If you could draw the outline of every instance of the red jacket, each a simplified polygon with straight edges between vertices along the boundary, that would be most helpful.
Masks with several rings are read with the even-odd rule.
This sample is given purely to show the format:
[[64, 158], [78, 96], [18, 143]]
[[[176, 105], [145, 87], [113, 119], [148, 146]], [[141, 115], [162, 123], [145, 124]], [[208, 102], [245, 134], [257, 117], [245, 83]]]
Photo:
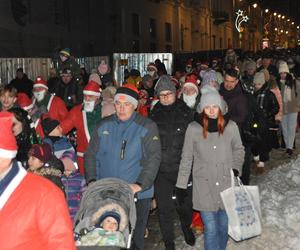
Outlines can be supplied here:
[[87, 120], [86, 116], [86, 112], [82, 110], [82, 104], [79, 104], [72, 108], [66, 118], [61, 122], [61, 126], [64, 134], [67, 134], [71, 129], [76, 128], [77, 142], [77, 150], [78, 162], [79, 168], [81, 173], [84, 174], [84, 165], [83, 156], [86, 149], [87, 149], [90, 138], [90, 134], [88, 128]]
[[[62, 99], [56, 96], [51, 95], [50, 99], [48, 103], [47, 108], [48, 112], [47, 117], [49, 117], [52, 119], [58, 120], [60, 122], [67, 116], [68, 112], [68, 111], [64, 102]], [[40, 118], [37, 122], [36, 129], [37, 134], [42, 138], [44, 137], [43, 129], [42, 128]]]
[[[52, 183], [42, 177], [29, 173], [20, 168], [19, 172], [15, 178], [10, 182], [9, 186], [6, 190], [10, 187], [15, 188], [0, 210], [0, 249], [7, 250], [75, 250], [75, 246], [73, 238], [72, 224], [63, 192]], [[1, 196], [0, 201], [3, 202], [4, 192]], [[18, 183], [18, 177], [21, 181]]]

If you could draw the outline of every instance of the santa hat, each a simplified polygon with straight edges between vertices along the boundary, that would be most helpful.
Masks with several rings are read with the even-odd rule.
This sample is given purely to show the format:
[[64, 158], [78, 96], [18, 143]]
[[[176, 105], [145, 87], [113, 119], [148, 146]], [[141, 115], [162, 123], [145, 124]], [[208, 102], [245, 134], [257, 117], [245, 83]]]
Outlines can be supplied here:
[[199, 91], [198, 84], [201, 82], [196, 78], [198, 77], [194, 74], [190, 74], [186, 76], [184, 86], [183, 84], [183, 88], [187, 86], [193, 87], [196, 91], [198, 95]]
[[101, 86], [102, 85], [100, 77], [97, 73], [92, 73], [89, 77], [89, 81], [93, 81], [97, 83], [97, 84]]
[[147, 70], [154, 71], [156, 71], [157, 73], [158, 70], [155, 64], [156, 63], [149, 63], [147, 66]]
[[63, 49], [58, 53], [66, 57], [70, 57], [70, 48], [65, 48]]
[[48, 83], [43, 79], [41, 78], [43, 77], [38, 76], [36, 79], [36, 80], [33, 85], [34, 89], [36, 87], [42, 87], [46, 89], [48, 89], [48, 85], [47, 87]]
[[17, 96], [17, 102], [20, 107], [25, 110], [28, 111], [28, 110], [33, 108], [33, 103], [31, 99], [30, 99], [26, 93], [18, 93]]
[[209, 62], [208, 61], [205, 61], [201, 62], [201, 67], [203, 67], [208, 68], [209, 66]]
[[188, 67], [192, 67], [192, 65], [193, 59], [189, 59], [186, 63], [187, 68]]
[[1, 123], [0, 130], [0, 139], [1, 137], [0, 144], [0, 158], [4, 158], [11, 159], [15, 158], [15, 157], [17, 153], [17, 145], [15, 136], [14, 136], [12, 128], [13, 128], [13, 114], [9, 112], [0, 112], [0, 125]]
[[98, 83], [94, 81], [90, 80], [86, 86], [84, 87], [83, 92], [84, 95], [90, 95], [98, 97], [100, 97], [100, 87]]
[[138, 89], [134, 86], [130, 84], [126, 84], [118, 88], [116, 94], [114, 98], [114, 102], [122, 100], [125, 101], [129, 102], [134, 105], [135, 109], [137, 107], [138, 103], [138, 96], [139, 92]]

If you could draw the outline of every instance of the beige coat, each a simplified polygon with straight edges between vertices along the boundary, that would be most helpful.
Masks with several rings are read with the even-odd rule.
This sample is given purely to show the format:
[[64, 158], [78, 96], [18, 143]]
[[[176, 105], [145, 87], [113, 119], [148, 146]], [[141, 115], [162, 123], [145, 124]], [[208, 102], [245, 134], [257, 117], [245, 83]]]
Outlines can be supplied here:
[[182, 153], [182, 157], [179, 169], [178, 177], [176, 186], [180, 188], [186, 188], [193, 165], [193, 209], [201, 211], [217, 211], [219, 208], [224, 209], [220, 196], [220, 192], [230, 187], [231, 183], [230, 174], [230, 169], [233, 168], [237, 169], [241, 173], [242, 166], [244, 159], [244, 148], [242, 144], [238, 128], [235, 122], [230, 120], [225, 128], [223, 135], [219, 136], [218, 132], [208, 133], [208, 137], [205, 139], [202, 135], [202, 126], [196, 122], [192, 122], [188, 127], [186, 132], [184, 145]]

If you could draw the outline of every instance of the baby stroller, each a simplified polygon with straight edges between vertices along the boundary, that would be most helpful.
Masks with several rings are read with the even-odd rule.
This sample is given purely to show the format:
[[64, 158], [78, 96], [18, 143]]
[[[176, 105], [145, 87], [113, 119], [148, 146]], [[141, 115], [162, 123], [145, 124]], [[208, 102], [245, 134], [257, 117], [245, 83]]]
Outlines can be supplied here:
[[[91, 231], [94, 227], [103, 213], [112, 208], [118, 211], [120, 218], [119, 230], [124, 235], [126, 248], [130, 248], [132, 235], [135, 227], [136, 219], [136, 210], [133, 192], [127, 182], [116, 178], [105, 178], [91, 184], [84, 193], [81, 201], [79, 210], [74, 219], [74, 232], [79, 238], [87, 232]], [[80, 247], [80, 249], [85, 249], [84, 247]]]

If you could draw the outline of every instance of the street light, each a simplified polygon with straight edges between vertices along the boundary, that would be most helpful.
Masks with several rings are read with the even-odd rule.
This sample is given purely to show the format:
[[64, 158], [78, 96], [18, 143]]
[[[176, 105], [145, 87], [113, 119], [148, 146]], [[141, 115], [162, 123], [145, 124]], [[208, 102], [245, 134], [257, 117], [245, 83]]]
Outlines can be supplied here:
[[290, 24], [294, 25], [296, 23], [293, 22]]
[[277, 13], [275, 11], [273, 15], [276, 16], [277, 16]]
[[287, 31], [284, 33], [288, 34], [290, 32]]
[[285, 16], [282, 16], [282, 19], [285, 19]]
[[297, 27], [298, 30], [300, 27], [298, 26]]
[[255, 2], [252, 6], [254, 7], [252, 8], [257, 8], [258, 4], [256, 3]]
[[278, 31], [278, 28], [273, 29], [276, 31]]
[[278, 14], [278, 18], [281, 18], [281, 14]]
[[265, 13], [268, 13], [269, 11], [269, 9], [265, 9]]
[[280, 32], [283, 33], [284, 32], [281, 28]]
[[290, 19], [287, 19], [287, 22], [290, 22]]

